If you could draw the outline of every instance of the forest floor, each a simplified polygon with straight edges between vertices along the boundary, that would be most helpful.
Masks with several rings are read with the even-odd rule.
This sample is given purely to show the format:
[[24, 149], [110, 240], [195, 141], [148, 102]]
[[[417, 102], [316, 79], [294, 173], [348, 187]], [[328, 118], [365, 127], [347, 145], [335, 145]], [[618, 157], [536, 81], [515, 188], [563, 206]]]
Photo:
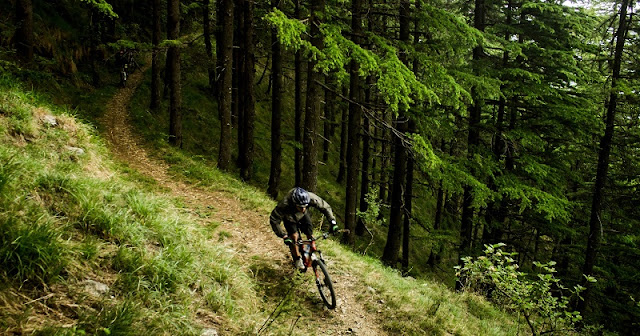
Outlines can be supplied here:
[[[142, 174], [153, 179], [172, 196], [180, 198], [186, 211], [196, 213], [207, 209], [216, 208], [209, 218], [192, 217], [202, 225], [210, 225], [214, 222], [221, 223], [216, 230], [232, 233], [226, 242], [243, 257], [249, 258], [256, 256], [273, 260], [282, 274], [282, 282], [294, 274], [287, 247], [274, 235], [269, 225], [269, 213], [261, 213], [255, 210], [249, 210], [229, 193], [204, 190], [170, 175], [168, 166], [165, 162], [152, 158], [145, 147], [141, 138], [137, 136], [129, 120], [128, 113], [129, 102], [143, 77], [144, 69], [131, 75], [126, 87], [118, 90], [107, 106], [103, 121], [112, 153], [117, 158]], [[386, 335], [377, 316], [366, 309], [363, 302], [359, 301], [358, 294], [365, 290], [360, 280], [347, 272], [332, 273], [332, 277], [338, 298], [338, 306], [333, 312], [321, 308], [310, 318], [322, 320], [325, 327], [323, 333], [331, 335]], [[299, 321], [298, 328], [302, 327], [303, 321]]]

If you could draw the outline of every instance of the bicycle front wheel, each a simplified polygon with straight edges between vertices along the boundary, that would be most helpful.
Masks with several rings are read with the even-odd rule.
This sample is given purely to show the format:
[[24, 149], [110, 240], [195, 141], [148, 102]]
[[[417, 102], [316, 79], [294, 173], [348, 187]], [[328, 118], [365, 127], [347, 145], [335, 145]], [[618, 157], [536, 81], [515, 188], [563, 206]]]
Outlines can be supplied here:
[[316, 284], [320, 293], [320, 295], [325, 305], [330, 309], [336, 309], [336, 297], [332, 282], [327, 270], [326, 265], [320, 260], [314, 260], [313, 267], [315, 272], [316, 280]]

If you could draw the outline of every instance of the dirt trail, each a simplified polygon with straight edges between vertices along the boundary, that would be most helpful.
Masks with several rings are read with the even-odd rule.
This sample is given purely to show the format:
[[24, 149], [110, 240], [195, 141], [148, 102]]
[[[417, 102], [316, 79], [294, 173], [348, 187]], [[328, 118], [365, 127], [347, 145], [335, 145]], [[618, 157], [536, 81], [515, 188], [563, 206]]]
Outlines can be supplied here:
[[[229, 242], [238, 252], [251, 254], [258, 250], [261, 257], [273, 259], [283, 270], [283, 274], [293, 274], [293, 270], [289, 270], [289, 258], [287, 250], [280, 240], [274, 235], [268, 223], [268, 214], [244, 209], [237, 199], [227, 193], [206, 191], [173, 178], [168, 172], [168, 165], [149, 156], [139, 137], [135, 133], [128, 118], [128, 105], [135, 90], [141, 81], [146, 67], [130, 76], [127, 87], [119, 89], [108, 104], [103, 121], [111, 148], [116, 157], [141, 173], [154, 179], [160, 185], [168, 189], [173, 196], [179, 197], [183, 200], [185, 208], [194, 213], [211, 207], [215, 209], [210, 219], [193, 216], [205, 226], [212, 221], [221, 223], [219, 229], [231, 233]], [[357, 295], [365, 290], [357, 279], [346, 272], [332, 273], [338, 298], [338, 308], [334, 311], [321, 311], [313, 317], [322, 319], [326, 327], [324, 333], [328, 335], [387, 335], [380, 326], [375, 315], [370, 314], [359, 301]], [[297, 323], [297, 330], [304, 330], [304, 318]], [[260, 246], [260, 249], [250, 248], [248, 246]]]

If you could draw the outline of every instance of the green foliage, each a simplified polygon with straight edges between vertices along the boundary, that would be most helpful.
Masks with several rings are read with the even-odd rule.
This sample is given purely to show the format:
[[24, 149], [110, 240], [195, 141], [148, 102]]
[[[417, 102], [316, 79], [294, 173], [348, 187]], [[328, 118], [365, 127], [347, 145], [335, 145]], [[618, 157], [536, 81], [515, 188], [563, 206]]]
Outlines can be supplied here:
[[406, 110], [410, 105], [416, 101], [426, 104], [438, 103], [439, 99], [435, 93], [418, 81], [415, 75], [398, 57], [398, 50], [383, 39], [372, 35], [371, 39], [380, 55], [377, 72], [378, 79], [376, 85], [386, 103], [392, 111], [397, 112], [400, 107]]
[[442, 187], [446, 190], [452, 192], [462, 192], [465, 185], [471, 187], [474, 196], [472, 206], [478, 208], [485, 206], [490, 201], [496, 198], [496, 193], [490, 189], [487, 185], [467, 171], [463, 164], [456, 162], [454, 158], [448, 157], [442, 158], [435, 153], [430, 143], [425, 140], [420, 134], [412, 134], [408, 137], [412, 142], [412, 150], [417, 163], [423, 171], [428, 172], [433, 179], [442, 182]]
[[278, 32], [278, 39], [281, 44], [286, 47], [294, 50], [298, 50], [304, 47], [308, 49], [311, 48], [311, 44], [307, 41], [303, 39], [303, 34], [307, 33], [307, 25], [296, 19], [289, 18], [281, 11], [275, 8], [263, 17], [263, 19], [273, 26]]
[[482, 33], [468, 24], [463, 16], [444, 9], [436, 2], [428, 2], [422, 1], [420, 11], [413, 13], [420, 21], [421, 25], [429, 32], [429, 38], [434, 41], [438, 51], [443, 52], [452, 56], [454, 53], [466, 51], [482, 42], [483, 37]]
[[181, 284], [190, 282], [189, 278], [193, 273], [183, 271], [189, 268], [194, 258], [192, 254], [182, 246], [172, 246], [160, 249], [157, 254], [149, 253], [139, 248], [132, 248], [123, 246], [118, 251], [113, 264], [114, 269], [120, 272], [125, 272], [120, 280], [120, 285], [124, 291], [134, 291], [142, 289], [154, 291], [159, 291], [174, 292]]
[[495, 180], [504, 196], [519, 203], [520, 210], [521, 214], [525, 209], [532, 208], [537, 212], [544, 215], [546, 219], [550, 221], [555, 220], [560, 220], [566, 223], [570, 218], [571, 203], [563, 196], [557, 196], [542, 190], [538, 188], [529, 186], [519, 181], [513, 175], [505, 175]]
[[379, 193], [379, 187], [372, 187], [366, 195], [365, 197], [365, 201], [367, 204], [367, 211], [363, 212], [357, 210], [357, 216], [363, 220], [363, 222], [370, 226], [374, 226], [376, 227], [384, 224], [385, 222], [384, 218], [381, 219], [379, 216], [381, 209], [381, 202], [378, 197]]
[[16, 177], [19, 171], [19, 165], [15, 159], [15, 154], [5, 159], [5, 154], [3, 149], [1, 149], [3, 154], [0, 154], [0, 200], [2, 200], [5, 193], [5, 188], [8, 188], [9, 183]]
[[575, 334], [575, 324], [583, 319], [578, 311], [571, 311], [570, 304], [571, 296], [578, 296], [585, 288], [577, 284], [572, 290], [563, 286], [558, 278], [554, 277], [555, 270], [553, 261], [544, 264], [537, 262], [533, 263], [542, 271], [532, 278], [526, 273], [519, 271], [519, 266], [512, 257], [516, 254], [501, 250], [506, 244], [500, 243], [492, 245], [485, 245], [485, 255], [477, 258], [467, 257], [462, 258], [464, 264], [456, 267], [458, 280], [464, 285], [463, 290], [482, 293], [498, 304], [508, 309], [522, 314], [534, 335], [539, 335], [549, 333], [570, 335]]
[[113, 306], [109, 306], [102, 310], [96, 315], [86, 313], [80, 319], [78, 326], [81, 330], [86, 330], [90, 335], [111, 336], [121, 335], [119, 336], [139, 335], [140, 331], [133, 323], [140, 318], [141, 313], [135, 302], [125, 301], [124, 302]]
[[[152, 195], [148, 190], [156, 187], [143, 184], [127, 170], [119, 170], [105, 155], [107, 149], [92, 135], [89, 127], [73, 120], [63, 107], [47, 107], [45, 111], [57, 117], [58, 126], [49, 126], [41, 121], [37, 114], [45, 109], [42, 97], [19, 87], [14, 80], [0, 81], [0, 101], [3, 108], [0, 114], [0, 175], [3, 185], [0, 201], [0, 278], [10, 293], [0, 290], [2, 310], [17, 297], [12, 295], [36, 286], [51, 290], [51, 284], [59, 280], [60, 286], [68, 286], [70, 297], [80, 306], [89, 306], [74, 328], [56, 326], [60, 321], [47, 320], [51, 325], [36, 332], [41, 335], [91, 335], [197, 334], [195, 311], [203, 300], [205, 288], [223, 288], [227, 294], [219, 309], [233, 331], [249, 330], [253, 316], [262, 312], [254, 310], [257, 301], [251, 278], [241, 270], [245, 263], [217, 244], [207, 244], [208, 235], [193, 223], [193, 219], [176, 208], [173, 200], [162, 195]], [[77, 292], [76, 283], [88, 276], [116, 279], [111, 289], [112, 297], [99, 302], [84, 296], [71, 297]], [[221, 185], [233, 180], [227, 188], [238, 192], [240, 199], [255, 199], [258, 192], [225, 175], [216, 180]], [[28, 143], [9, 131], [24, 120], [28, 120], [33, 131]], [[64, 148], [70, 144], [86, 150], [84, 155], [71, 158]], [[15, 326], [14, 322], [0, 319], [2, 330]], [[272, 202], [263, 197], [248, 203], [258, 205]], [[43, 307], [56, 311], [59, 307], [42, 300]], [[24, 310], [24, 319], [33, 320], [34, 311]], [[11, 118], [19, 113], [21, 118]]]
[[24, 223], [20, 217], [16, 217], [10, 212], [1, 212], [0, 217], [0, 268], [5, 279], [11, 279], [17, 283], [26, 283], [37, 286], [46, 286], [56, 279], [63, 271], [68, 261], [64, 245], [60, 239], [60, 233], [48, 222], [41, 220]]
[[515, 335], [519, 333], [519, 326], [515, 323], [513, 316], [500, 310], [479, 296], [466, 293], [455, 293], [440, 282], [403, 276], [399, 271], [383, 266], [378, 258], [364, 257], [334, 242], [328, 242], [321, 247], [331, 262], [331, 273], [360, 274], [363, 287], [356, 289], [359, 302], [363, 303], [366, 309], [377, 314], [386, 333], [402, 335], [505, 335]]
[[78, 328], [78, 326], [74, 326], [70, 328], [58, 327], [46, 327], [40, 330], [34, 332], [33, 336], [83, 336], [87, 335], [86, 331], [82, 329]]
[[105, 0], [79, 0], [82, 2], [86, 3], [94, 8], [103, 14], [114, 19], [118, 18], [118, 15], [113, 11], [113, 7]]
[[373, 50], [366, 50], [344, 37], [340, 26], [333, 24], [322, 24], [320, 28], [323, 38], [324, 47], [321, 51], [315, 48], [307, 41], [302, 39], [302, 35], [306, 30], [306, 26], [295, 19], [290, 19], [280, 11], [275, 9], [264, 17], [277, 30], [279, 39], [282, 44], [295, 50], [302, 48], [307, 51], [308, 57], [318, 61], [316, 70], [327, 73], [332, 70], [338, 70], [337, 76], [341, 81], [346, 80], [345, 66], [353, 59], [360, 63], [360, 76], [372, 74], [377, 78], [376, 87], [392, 112], [397, 112], [399, 108], [407, 109], [415, 101], [420, 101], [427, 104], [438, 103], [439, 99], [437, 95], [418, 80], [415, 75], [398, 57], [398, 50], [384, 39], [371, 34], [369, 38], [374, 44]]
[[[472, 187], [477, 229], [505, 223], [482, 221], [501, 202], [509, 227], [509, 239], [522, 232], [535, 232], [546, 237], [538, 253], [564, 253], [562, 240], [570, 236], [572, 243], [586, 240], [579, 225], [587, 215], [596, 151], [593, 141], [601, 130], [602, 100], [610, 91], [604, 88], [607, 49], [605, 40], [592, 41], [584, 38], [596, 25], [578, 11], [554, 2], [487, 3], [485, 32], [470, 27], [471, 2], [411, 1], [411, 16], [418, 21], [412, 34], [420, 33], [419, 42], [397, 43], [397, 2], [374, 2], [367, 18], [373, 26], [385, 24], [385, 31], [366, 32], [362, 47], [349, 39], [349, 1], [328, 2], [320, 29], [325, 43], [321, 52], [306, 41], [309, 21], [288, 18], [282, 11], [270, 11], [266, 2], [256, 2], [259, 15], [269, 10], [264, 20], [277, 29], [282, 44], [318, 61], [317, 71], [335, 72], [342, 86], [349, 79], [345, 70], [353, 59], [359, 64], [359, 76], [371, 76], [377, 82], [371, 86], [373, 94], [383, 96], [374, 105], [392, 113], [403, 110], [421, 125], [418, 134], [406, 138], [424, 175], [417, 177], [423, 193], [416, 201], [423, 222], [428, 222], [434, 201], [429, 192], [440, 186], [447, 192], [446, 208], [454, 208], [464, 187]], [[167, 319], [141, 329], [161, 333], [184, 332], [179, 321], [192, 319], [184, 312], [189, 300], [180, 295], [201, 288], [207, 305], [236, 322], [252, 292], [253, 278], [247, 278], [226, 254], [202, 248], [200, 232], [191, 232], [189, 220], [176, 215], [169, 200], [158, 201], [139, 189], [156, 190], [156, 182], [140, 184], [140, 175], [127, 170], [100, 181], [87, 177], [89, 159], [64, 154], [64, 145], [85, 141], [60, 129], [44, 129], [33, 112], [35, 96], [8, 89], [7, 79], [0, 79], [0, 132], [8, 145], [20, 140], [21, 145], [5, 152], [0, 146], [0, 203], [3, 219], [15, 217], [11, 228], [27, 228], [29, 223], [43, 223], [73, 246], [85, 266], [103, 260], [102, 251], [119, 250], [115, 263], [122, 272], [117, 284], [132, 291], [135, 300], [156, 302], [145, 317], [162, 314]], [[616, 88], [627, 105], [618, 108], [627, 112], [616, 121], [618, 150], [614, 149], [607, 195], [609, 206], [601, 217], [607, 226], [597, 271], [610, 279], [599, 283], [595, 309], [609, 321], [622, 319], [615, 314], [637, 317], [626, 300], [638, 281], [634, 271], [638, 254], [637, 195], [637, 116], [635, 112], [637, 84], [631, 75]], [[204, 89], [201, 39], [197, 38], [185, 51], [183, 72], [186, 118], [200, 122], [186, 125], [197, 157], [156, 144], [166, 139], [165, 125], [150, 125], [166, 117], [162, 114], [149, 115], [144, 103], [133, 108], [139, 119], [145, 119], [144, 132], [154, 126], [160, 129], [152, 144], [171, 165], [171, 173], [203, 186], [239, 198], [245, 207], [268, 211], [273, 205], [258, 189], [248, 188], [232, 177], [210, 168], [216, 145], [211, 139], [217, 125], [210, 92]], [[395, 333], [500, 334], [501, 328], [469, 331], [448, 321], [477, 321], [496, 313], [479, 299], [466, 295], [462, 309], [446, 303], [459, 301], [450, 296], [434, 297], [391, 274], [382, 285], [366, 278], [393, 310], [384, 312], [387, 330]], [[37, 29], [38, 52], [51, 58], [37, 57], [36, 68], [78, 68], [79, 72], [63, 72], [78, 81], [75, 92], [97, 109], [102, 108], [98, 95], [110, 96], [114, 88], [100, 89], [91, 94], [83, 82], [90, 55], [79, 28], [86, 29], [90, 15], [117, 17], [106, 0], [81, 0], [85, 7], [66, 2], [42, 2], [37, 16], [47, 26]], [[116, 24], [116, 34], [125, 37], [111, 47], [147, 48], [133, 41], [147, 39], [144, 23], [134, 18], [147, 16], [148, 3], [128, 9], [129, 2], [111, 2], [122, 17]], [[56, 87], [65, 81], [43, 71], [22, 68], [15, 63], [0, 61], [4, 78], [7, 72], [35, 83], [41, 80]], [[466, 148], [468, 106], [476, 102], [482, 105], [479, 148]], [[180, 46], [201, 29], [199, 20], [186, 19], [182, 39], [163, 42], [163, 47]], [[444, 213], [447, 243], [455, 240], [459, 212]], [[504, 153], [495, 156], [488, 149], [499, 136], [509, 143]], [[268, 146], [258, 143], [260, 160], [255, 168], [265, 175]], [[343, 188], [332, 183], [327, 187], [338, 208]], [[371, 210], [361, 216], [373, 223], [379, 201], [368, 198]], [[583, 245], [571, 244], [569, 260], [580, 262]], [[86, 332], [101, 333], [118, 329], [98, 322]], [[191, 18], [199, 9], [200, 3], [186, 2], [181, 6]], [[412, 229], [412, 248], [421, 246], [423, 237]], [[227, 242], [229, 230], [206, 235]], [[483, 46], [481, 59], [471, 60], [473, 47]], [[336, 161], [333, 152], [324, 170], [333, 172]], [[626, 55], [637, 55], [637, 41], [631, 41]], [[504, 120], [498, 121], [500, 99], [505, 101]], [[259, 33], [258, 45], [268, 46], [265, 30]], [[435, 232], [425, 239], [427, 247], [441, 232]], [[269, 48], [262, 48], [256, 56], [264, 60]], [[270, 268], [270, 276], [282, 277], [277, 268]], [[11, 26], [0, 34], [8, 42]], [[623, 67], [638, 68], [631, 58]], [[285, 172], [293, 155], [285, 155]], [[264, 127], [258, 139], [269, 139]], [[416, 63], [417, 73], [403, 63]], [[192, 279], [208, 279], [196, 287]], [[361, 274], [371, 275], [379, 270], [372, 268]], [[286, 152], [301, 144], [287, 144]], [[137, 94], [148, 95], [144, 85]], [[176, 275], [177, 264], [184, 273]], [[260, 127], [269, 123], [260, 118]]]

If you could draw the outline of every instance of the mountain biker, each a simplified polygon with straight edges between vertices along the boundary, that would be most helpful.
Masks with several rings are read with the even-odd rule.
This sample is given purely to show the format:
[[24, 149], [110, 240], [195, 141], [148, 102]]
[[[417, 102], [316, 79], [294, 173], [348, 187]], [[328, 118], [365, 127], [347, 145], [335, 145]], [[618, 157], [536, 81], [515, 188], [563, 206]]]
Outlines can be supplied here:
[[[338, 226], [330, 205], [316, 194], [307, 191], [299, 187], [290, 190], [284, 198], [279, 202], [270, 215], [270, 224], [274, 232], [278, 237], [283, 238], [285, 245], [288, 245], [295, 265], [300, 270], [304, 270], [305, 266], [303, 264], [300, 253], [297, 248], [295, 242], [299, 239], [298, 234], [298, 229], [306, 235], [309, 240], [313, 239], [312, 234], [313, 228], [311, 218], [307, 208], [312, 207], [319, 209], [330, 222], [330, 232], [333, 233], [338, 230]], [[281, 223], [283, 221], [286, 232], [282, 228]]]
[[128, 50], [121, 48], [115, 55], [115, 63], [118, 68], [120, 68], [124, 67], [124, 65], [128, 63]]

